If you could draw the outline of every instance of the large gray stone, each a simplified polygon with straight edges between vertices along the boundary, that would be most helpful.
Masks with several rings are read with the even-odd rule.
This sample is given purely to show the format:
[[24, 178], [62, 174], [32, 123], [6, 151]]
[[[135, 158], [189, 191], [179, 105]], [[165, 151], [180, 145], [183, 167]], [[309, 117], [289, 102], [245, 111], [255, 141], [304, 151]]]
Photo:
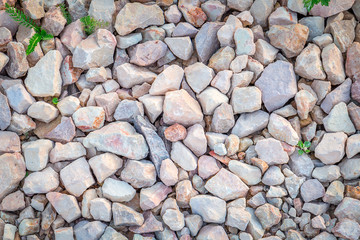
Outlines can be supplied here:
[[217, 22], [206, 22], [200, 29], [195, 38], [195, 48], [199, 58], [200, 62], [202, 62], [206, 64], [207, 62], [213, 54], [219, 47], [219, 42], [217, 36], [217, 32], [223, 25], [223, 23]]
[[267, 126], [269, 119], [269, 115], [268, 113], [261, 110], [260, 110], [250, 113], [245, 113], [241, 114], [232, 130], [232, 134], [236, 135], [240, 138], [245, 137], [263, 129]]

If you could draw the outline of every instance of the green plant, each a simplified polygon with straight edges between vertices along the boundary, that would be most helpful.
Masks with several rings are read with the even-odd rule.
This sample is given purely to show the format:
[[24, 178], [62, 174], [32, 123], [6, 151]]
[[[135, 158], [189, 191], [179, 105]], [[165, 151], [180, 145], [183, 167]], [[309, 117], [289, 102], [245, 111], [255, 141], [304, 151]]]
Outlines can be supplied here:
[[93, 33], [99, 28], [103, 28], [108, 26], [109, 24], [108, 22], [100, 21], [97, 20], [91, 16], [86, 16], [84, 17], [83, 17], [79, 20], [81, 21], [84, 28], [84, 30], [87, 35], [91, 35]]
[[61, 3], [63, 4], [59, 4], [60, 9], [62, 13], [62, 14], [66, 20], [68, 25], [69, 24], [72, 22], [71, 17], [71, 16], [68, 11], [65, 5], [66, 4]]
[[22, 11], [17, 9], [14, 7], [12, 7], [6, 3], [5, 5], [6, 9], [6, 11], [15, 21], [19, 22], [19, 24], [29, 28], [33, 28], [35, 30], [35, 34], [30, 38], [28, 47], [27, 47], [26, 51], [26, 55], [28, 55], [33, 52], [37, 44], [42, 40], [49, 40], [53, 38], [53, 35], [49, 34], [43, 29], [39, 26], [29, 17], [25, 15]]
[[57, 105], [59, 101], [60, 100], [56, 97], [55, 96], [52, 100], [52, 103], [55, 105]]
[[326, 6], [328, 6], [330, 1], [331, 0], [303, 0], [304, 6], [307, 10], [308, 11], [310, 11], [313, 7], [315, 5], [319, 3], [321, 3], [321, 5]]
[[298, 154], [301, 155], [304, 153], [308, 153], [310, 152], [311, 142], [307, 141], [304, 142], [300, 141], [299, 141], [297, 146], [301, 149], [298, 150]]

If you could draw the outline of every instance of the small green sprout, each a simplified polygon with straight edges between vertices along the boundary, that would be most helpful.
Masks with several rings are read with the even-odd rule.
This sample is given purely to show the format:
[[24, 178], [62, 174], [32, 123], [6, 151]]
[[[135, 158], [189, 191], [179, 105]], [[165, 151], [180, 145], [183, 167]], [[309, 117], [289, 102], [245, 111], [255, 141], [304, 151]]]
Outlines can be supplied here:
[[310, 11], [313, 7], [315, 5], [319, 3], [321, 3], [321, 5], [326, 6], [328, 6], [330, 1], [331, 0], [303, 0], [304, 6], [307, 10], [308, 11]]
[[304, 153], [308, 153], [310, 152], [311, 142], [307, 141], [304, 142], [304, 143], [301, 141], [299, 141], [297, 146], [301, 149], [298, 150], [298, 154], [301, 155]]
[[55, 96], [52, 100], [52, 103], [55, 105], [57, 105], [59, 101], [60, 100], [56, 97]]
[[81, 21], [84, 28], [84, 30], [87, 35], [91, 35], [93, 33], [99, 28], [103, 28], [108, 26], [109, 24], [108, 22], [100, 21], [97, 20], [91, 16], [86, 16], [84, 17], [83, 17], [79, 20]]
[[66, 20], [68, 25], [69, 24], [72, 22], [71, 17], [71, 16], [68, 11], [67, 8], [64, 3], [57, 5], [59, 6], [62, 13], [62, 14]]
[[30, 38], [28, 47], [27, 47], [26, 51], [26, 55], [28, 55], [32, 53], [35, 49], [36, 45], [42, 40], [49, 40], [53, 38], [53, 35], [49, 34], [43, 29], [39, 26], [33, 20], [20, 10], [16, 9], [15, 7], [11, 7], [10, 5], [6, 3], [5, 5], [6, 9], [6, 11], [9, 15], [11, 17], [16, 21], [20, 23], [19, 24], [29, 28], [33, 28], [35, 30], [35, 34]]

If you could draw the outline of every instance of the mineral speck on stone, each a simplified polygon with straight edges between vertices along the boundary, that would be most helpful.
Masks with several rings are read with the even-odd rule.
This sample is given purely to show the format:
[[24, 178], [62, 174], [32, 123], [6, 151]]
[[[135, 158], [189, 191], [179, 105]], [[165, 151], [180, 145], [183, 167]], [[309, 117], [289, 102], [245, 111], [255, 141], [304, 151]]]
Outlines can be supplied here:
[[[302, 0], [176, 0], [137, 1], [117, 0], [25, 0], [18, 4], [16, 0], [0, 0], [0, 239], [111, 240], [306, 240], [359, 240], [360, 233], [360, 0], [331, 0], [328, 7], [318, 3], [308, 12]], [[31, 55], [26, 53], [38, 31], [16, 21], [6, 10], [5, 4], [15, 7], [54, 38], [39, 41]], [[81, 18], [88, 16], [99, 22], [89, 30]], [[67, 10], [72, 21], [68, 23], [62, 4]]]

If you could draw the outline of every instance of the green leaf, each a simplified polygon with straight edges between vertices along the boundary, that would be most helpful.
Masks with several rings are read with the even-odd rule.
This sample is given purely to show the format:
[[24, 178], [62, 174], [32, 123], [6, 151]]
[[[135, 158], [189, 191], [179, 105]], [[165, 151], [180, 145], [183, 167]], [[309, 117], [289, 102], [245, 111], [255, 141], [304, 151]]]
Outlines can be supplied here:
[[50, 34], [49, 34], [43, 29], [42, 28], [40, 33], [41, 37], [41, 40], [49, 40], [53, 38], [54, 36]]
[[62, 14], [66, 20], [68, 25], [69, 24], [72, 22], [71, 17], [71, 16], [68, 11], [64, 3], [63, 3], [59, 5], [60, 9], [62, 13]]
[[108, 22], [100, 21], [99, 21], [95, 19], [91, 16], [87, 16], [83, 17], [79, 20], [81, 21], [84, 28], [85, 33], [88, 35], [90, 35], [95, 32], [98, 28], [102, 28], [108, 26], [109, 24]]
[[13, 20], [19, 22], [19, 24], [25, 26], [29, 28], [33, 28], [36, 32], [40, 32], [40, 30], [41, 28], [29, 17], [25, 15], [22, 11], [10, 6], [10, 5], [6, 3], [5, 6], [5, 10], [9, 15], [9, 16], [13, 18]]
[[301, 155], [305, 152], [301, 149], [299, 149], [298, 152], [299, 155]]
[[304, 145], [306, 148], [310, 148], [311, 144], [309, 141], [305, 141], [304, 144]]
[[308, 153], [311, 151], [308, 149], [306, 149], [305, 152]]
[[300, 141], [299, 140], [298, 145], [302, 150], [304, 146], [304, 145], [302, 141]]
[[41, 41], [41, 35], [37, 33], [36, 33], [30, 38], [29, 43], [29, 44], [26, 50], [26, 55], [28, 55], [32, 53], [35, 49], [36, 45]]
[[321, 3], [321, 5], [326, 6], [328, 6], [330, 1], [331, 0], [303, 0], [304, 7], [309, 11], [313, 8], [314, 5]]
[[55, 96], [52, 100], [52, 103], [55, 105], [57, 105], [59, 101], [60, 100], [56, 97]]

